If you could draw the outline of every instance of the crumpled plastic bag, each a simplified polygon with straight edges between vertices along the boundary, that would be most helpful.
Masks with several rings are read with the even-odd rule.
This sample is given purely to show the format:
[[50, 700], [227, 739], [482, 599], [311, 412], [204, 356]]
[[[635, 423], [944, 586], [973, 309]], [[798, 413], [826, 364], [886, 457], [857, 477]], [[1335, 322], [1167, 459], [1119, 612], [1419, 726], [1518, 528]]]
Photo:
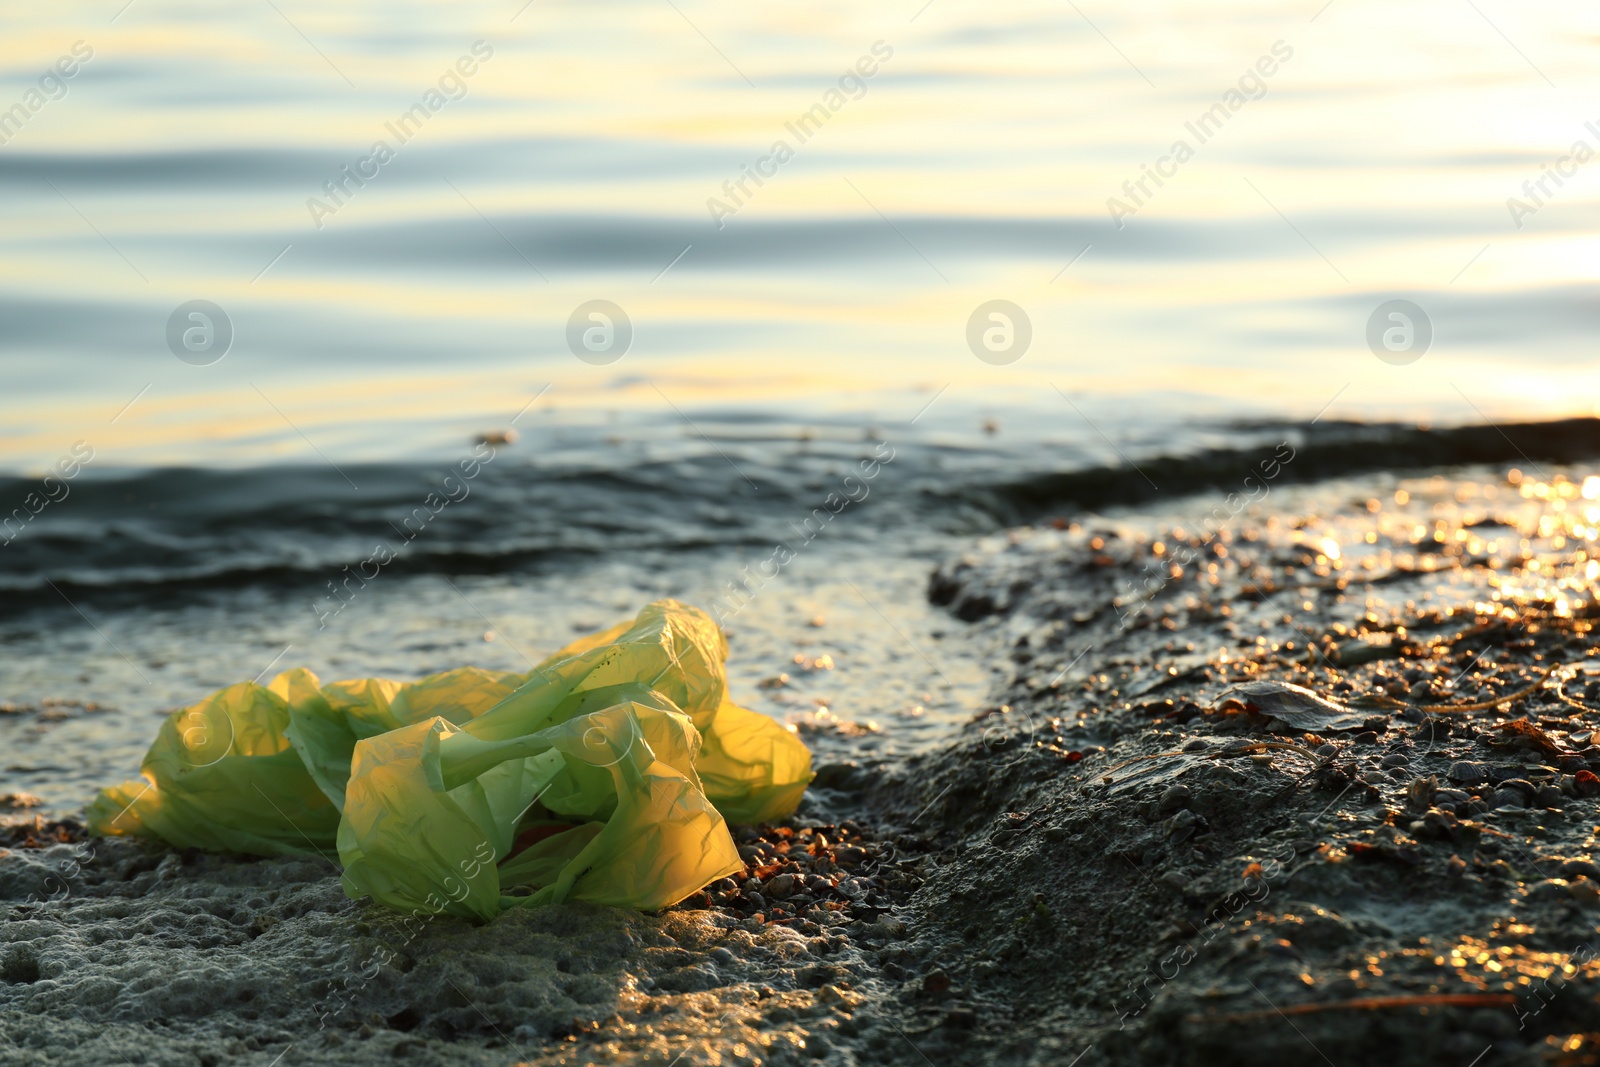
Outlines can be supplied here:
[[743, 867], [725, 823], [770, 821], [792, 813], [812, 776], [809, 750], [786, 728], [729, 700], [724, 669], [728, 645], [713, 619], [696, 609], [665, 599], [645, 607], [635, 620], [578, 640], [523, 675], [461, 667], [407, 685], [377, 678], [321, 684], [309, 670], [286, 670], [267, 686], [236, 684], [170, 716], [142, 763], [143, 779], [104, 790], [88, 810], [91, 832], [156, 836], [175, 846], [271, 855], [338, 852], [347, 893], [401, 909], [490, 918], [507, 907], [577, 900], [647, 909], [661, 908]]

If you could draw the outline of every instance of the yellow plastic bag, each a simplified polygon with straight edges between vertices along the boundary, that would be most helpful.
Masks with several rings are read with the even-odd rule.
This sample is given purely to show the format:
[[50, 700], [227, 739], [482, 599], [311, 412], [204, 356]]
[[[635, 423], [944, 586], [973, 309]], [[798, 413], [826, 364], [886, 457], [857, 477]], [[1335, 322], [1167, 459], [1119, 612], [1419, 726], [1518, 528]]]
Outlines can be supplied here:
[[103, 791], [88, 811], [92, 832], [143, 833], [183, 846], [266, 854], [338, 850], [347, 891], [398, 908], [490, 917], [507, 907], [573, 899], [650, 909], [665, 906], [742, 867], [723, 818], [752, 823], [791, 814], [811, 777], [809, 752], [790, 731], [730, 701], [724, 671], [727, 643], [711, 618], [696, 609], [668, 600], [649, 605], [631, 622], [578, 640], [522, 676], [462, 667], [406, 685], [375, 678], [320, 685], [307, 670], [287, 671], [267, 686], [236, 685], [170, 717], [143, 762], [144, 779]]

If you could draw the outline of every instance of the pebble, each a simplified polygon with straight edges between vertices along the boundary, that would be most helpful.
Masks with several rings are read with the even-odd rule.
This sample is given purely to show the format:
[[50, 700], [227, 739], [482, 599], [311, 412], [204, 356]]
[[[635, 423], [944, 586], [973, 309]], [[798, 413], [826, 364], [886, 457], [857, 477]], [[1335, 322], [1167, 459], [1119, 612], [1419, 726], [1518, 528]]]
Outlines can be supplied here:
[[795, 877], [790, 874], [779, 874], [768, 880], [765, 887], [768, 894], [779, 899], [789, 896], [794, 889]]
[[1565, 861], [1561, 864], [1560, 871], [1561, 875], [1568, 878], [1576, 878], [1587, 877], [1600, 883], [1600, 865], [1596, 865], [1592, 860], [1581, 858], [1573, 858]]
[[1570, 883], [1563, 879], [1548, 879], [1533, 884], [1528, 890], [1527, 897], [1530, 901], [1535, 900], [1567, 899], [1571, 894], [1571, 888]]
[[1188, 787], [1181, 784], [1175, 784], [1167, 788], [1162, 794], [1158, 802], [1158, 810], [1165, 815], [1187, 805], [1192, 798], [1192, 792]]
[[1391, 753], [1383, 757], [1381, 762], [1383, 767], [1392, 768], [1403, 767], [1407, 765], [1409, 761], [1407, 756], [1401, 753]]
[[1466, 785], [1481, 784], [1487, 780], [1487, 772], [1481, 763], [1469, 761], [1458, 761], [1452, 765], [1447, 773], [1447, 777], [1452, 781]]

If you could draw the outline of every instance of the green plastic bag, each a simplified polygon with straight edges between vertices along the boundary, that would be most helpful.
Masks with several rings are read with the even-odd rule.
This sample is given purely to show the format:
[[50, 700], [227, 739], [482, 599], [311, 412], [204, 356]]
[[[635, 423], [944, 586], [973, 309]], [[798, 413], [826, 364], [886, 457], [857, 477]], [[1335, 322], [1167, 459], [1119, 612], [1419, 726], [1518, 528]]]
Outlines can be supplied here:
[[262, 854], [339, 853], [347, 892], [397, 908], [490, 918], [506, 907], [578, 900], [649, 909], [663, 907], [742, 867], [724, 819], [753, 823], [792, 813], [811, 777], [809, 752], [790, 730], [729, 700], [724, 669], [728, 645], [714, 621], [698, 610], [667, 599], [647, 606], [633, 622], [578, 640], [522, 676], [463, 667], [407, 684], [372, 678], [321, 685], [308, 670], [287, 670], [268, 685], [237, 684], [169, 717], [142, 764], [144, 779], [105, 790], [89, 808], [90, 828], [100, 834], [145, 833], [176, 845]]

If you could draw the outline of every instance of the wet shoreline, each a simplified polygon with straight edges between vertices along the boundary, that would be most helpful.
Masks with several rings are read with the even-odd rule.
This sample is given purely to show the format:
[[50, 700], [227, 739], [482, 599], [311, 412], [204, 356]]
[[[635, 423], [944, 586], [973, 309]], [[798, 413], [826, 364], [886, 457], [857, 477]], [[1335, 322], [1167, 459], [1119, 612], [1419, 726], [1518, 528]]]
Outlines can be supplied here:
[[[311, 1023], [322, 997], [243, 983], [252, 997], [172, 1024], [148, 1062], [249, 1052], [287, 1062], [634, 1062], [883, 1062], [1268, 1064], [1318, 1048], [1337, 1061], [1530, 1063], [1589, 1046], [1597, 1014], [1600, 857], [1600, 676], [1590, 679], [1600, 484], [1587, 467], [1533, 472], [1502, 467], [1279, 484], [1214, 531], [1183, 528], [1215, 503], [1202, 494], [1153, 513], [1107, 512], [988, 536], [936, 567], [928, 588], [952, 615], [941, 645], [991, 657], [996, 686], [947, 748], [893, 759], [874, 758], [849, 714], [811, 719], [809, 739], [828, 744], [816, 781], [791, 825], [739, 834], [747, 872], [656, 917], [557, 907], [479, 928], [433, 923], [335, 1027]], [[70, 823], [51, 834], [12, 831], [0, 868], [8, 900], [4, 1026], [38, 1062], [68, 1062], [87, 1018], [113, 1020], [105, 1052], [122, 1056], [138, 1012], [163, 1010], [143, 993], [150, 974], [194, 975], [224, 959], [241, 977], [269, 962], [328, 981], [364, 969], [382, 913], [339, 894], [333, 873], [311, 861], [262, 861], [172, 853], [128, 842], [78, 843]], [[156, 941], [112, 954], [113, 983], [69, 946], [109, 935], [134, 915]], [[621, 938], [588, 964], [573, 946]]]

